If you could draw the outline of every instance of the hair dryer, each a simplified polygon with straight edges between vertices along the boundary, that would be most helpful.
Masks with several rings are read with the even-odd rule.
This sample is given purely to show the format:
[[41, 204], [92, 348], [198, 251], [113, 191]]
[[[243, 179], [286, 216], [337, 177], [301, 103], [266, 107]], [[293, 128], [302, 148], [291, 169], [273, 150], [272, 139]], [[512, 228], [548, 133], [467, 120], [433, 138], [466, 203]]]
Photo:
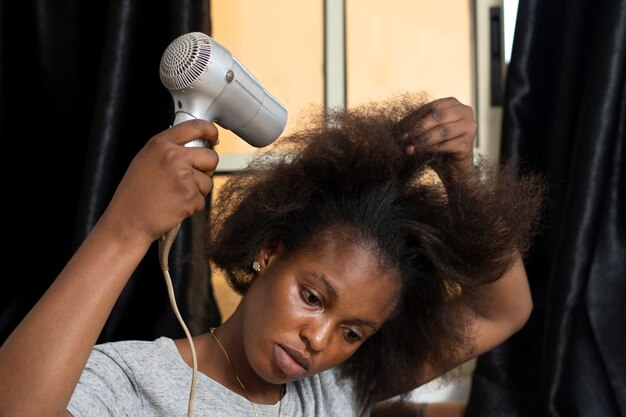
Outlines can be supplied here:
[[[226, 48], [204, 33], [198, 32], [191, 32], [175, 38], [166, 49], [160, 61], [160, 78], [162, 83], [171, 93], [175, 107], [174, 125], [193, 118], [198, 118], [216, 122], [220, 126], [233, 132], [253, 147], [263, 147], [275, 141], [285, 128], [287, 117], [287, 109], [265, 89], [258, 81]], [[205, 146], [204, 141], [199, 140], [190, 142], [185, 146]]]

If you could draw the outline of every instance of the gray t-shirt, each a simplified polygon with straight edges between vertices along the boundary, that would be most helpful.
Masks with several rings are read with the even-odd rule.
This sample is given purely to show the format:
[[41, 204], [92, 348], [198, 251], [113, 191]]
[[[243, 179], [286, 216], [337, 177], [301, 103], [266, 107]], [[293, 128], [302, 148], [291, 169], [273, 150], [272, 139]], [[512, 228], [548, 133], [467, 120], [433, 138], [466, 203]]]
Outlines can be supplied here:
[[[172, 339], [162, 337], [152, 341], [125, 341], [102, 344], [95, 346], [67, 409], [75, 417], [131, 416], [144, 417], [186, 417], [193, 370], [182, 360]], [[338, 370], [328, 370], [317, 375], [287, 384], [286, 392], [282, 400], [281, 416], [326, 417], [369, 416], [369, 408], [364, 409], [357, 403], [352, 381], [340, 377]], [[198, 371], [193, 411], [193, 416], [237, 417], [254, 415], [250, 402], [244, 397], [231, 391]], [[272, 405], [254, 404], [260, 417], [277, 417], [279, 403]]]

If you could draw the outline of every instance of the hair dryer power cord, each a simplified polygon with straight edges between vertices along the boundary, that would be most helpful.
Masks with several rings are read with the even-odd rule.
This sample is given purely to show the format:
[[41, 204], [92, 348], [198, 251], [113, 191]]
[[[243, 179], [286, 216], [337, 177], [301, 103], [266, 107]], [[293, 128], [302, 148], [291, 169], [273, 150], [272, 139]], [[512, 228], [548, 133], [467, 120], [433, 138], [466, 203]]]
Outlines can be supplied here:
[[192, 417], [193, 409], [193, 402], [195, 397], [195, 393], [197, 378], [197, 358], [195, 348], [192, 337], [178, 309], [173, 288], [171, 277], [169, 273], [169, 263], [168, 259], [170, 250], [180, 228], [180, 224], [160, 237], [158, 244], [159, 246], [159, 256], [161, 269], [164, 275], [167, 287], [170, 302], [172, 306], [174, 313], [182, 327], [188, 340], [191, 349], [193, 370], [191, 387], [189, 397], [187, 417]]

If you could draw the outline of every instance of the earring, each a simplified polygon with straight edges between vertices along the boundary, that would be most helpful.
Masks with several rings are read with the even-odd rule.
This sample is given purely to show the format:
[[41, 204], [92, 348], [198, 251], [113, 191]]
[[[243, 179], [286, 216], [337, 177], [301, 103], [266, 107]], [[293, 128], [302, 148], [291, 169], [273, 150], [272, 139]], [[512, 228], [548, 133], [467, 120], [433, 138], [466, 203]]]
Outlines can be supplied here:
[[261, 270], [261, 266], [259, 262], [258, 261], [254, 261], [252, 264], [252, 268], [255, 272], [259, 273]]

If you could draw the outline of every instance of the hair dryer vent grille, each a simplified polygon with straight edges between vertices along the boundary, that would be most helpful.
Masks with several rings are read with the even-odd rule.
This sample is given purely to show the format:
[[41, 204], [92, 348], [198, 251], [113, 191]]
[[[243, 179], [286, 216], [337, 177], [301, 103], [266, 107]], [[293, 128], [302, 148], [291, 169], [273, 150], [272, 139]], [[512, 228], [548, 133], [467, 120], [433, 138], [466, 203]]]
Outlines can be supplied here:
[[208, 36], [200, 32], [192, 32], [181, 36], [172, 41], [163, 54], [160, 63], [160, 78], [163, 85], [170, 91], [182, 90], [190, 86], [203, 72], [208, 65], [211, 55], [211, 45]]

